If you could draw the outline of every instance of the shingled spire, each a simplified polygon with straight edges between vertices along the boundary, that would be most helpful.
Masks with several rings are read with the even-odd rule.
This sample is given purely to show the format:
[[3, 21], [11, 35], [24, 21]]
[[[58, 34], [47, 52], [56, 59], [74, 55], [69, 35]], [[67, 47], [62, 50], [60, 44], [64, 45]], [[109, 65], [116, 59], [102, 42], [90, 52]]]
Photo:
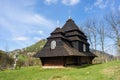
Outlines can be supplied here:
[[48, 39], [51, 38], [65, 38], [64, 35], [64, 33], [62, 29], [58, 27], [59, 28], [57, 28], [52, 32], [50, 37], [48, 37]]
[[66, 22], [62, 28], [64, 32], [70, 31], [77, 30], [81, 31], [81, 33], [83, 33], [79, 28], [72, 19], [73, 18], [69, 18]]

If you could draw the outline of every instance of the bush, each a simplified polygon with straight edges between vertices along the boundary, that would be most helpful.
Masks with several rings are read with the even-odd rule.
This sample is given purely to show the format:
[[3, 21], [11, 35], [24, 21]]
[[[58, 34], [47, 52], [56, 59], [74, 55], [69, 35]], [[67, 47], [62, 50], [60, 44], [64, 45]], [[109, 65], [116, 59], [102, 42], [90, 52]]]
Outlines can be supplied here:
[[5, 69], [13, 65], [14, 61], [14, 59], [10, 57], [4, 52], [0, 51], [0, 70]]

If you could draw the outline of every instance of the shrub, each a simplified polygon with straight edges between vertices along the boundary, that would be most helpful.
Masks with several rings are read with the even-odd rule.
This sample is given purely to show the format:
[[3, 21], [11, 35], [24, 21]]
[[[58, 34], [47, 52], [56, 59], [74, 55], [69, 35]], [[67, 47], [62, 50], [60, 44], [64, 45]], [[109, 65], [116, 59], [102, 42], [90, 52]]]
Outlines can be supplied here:
[[0, 70], [5, 69], [12, 66], [14, 62], [14, 59], [8, 56], [9, 55], [4, 52], [0, 51]]

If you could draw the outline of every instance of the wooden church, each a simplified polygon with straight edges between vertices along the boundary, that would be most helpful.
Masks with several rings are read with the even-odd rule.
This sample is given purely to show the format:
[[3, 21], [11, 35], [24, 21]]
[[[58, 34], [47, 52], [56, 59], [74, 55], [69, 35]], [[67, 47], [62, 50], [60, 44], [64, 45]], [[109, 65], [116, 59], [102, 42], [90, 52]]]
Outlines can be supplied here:
[[89, 47], [90, 46], [88, 42], [87, 41], [87, 37], [85, 35], [79, 28], [72, 19], [68, 19], [62, 28], [59, 28], [59, 27], [54, 30], [51, 34], [51, 36], [47, 38], [47, 41], [45, 45], [42, 50], [39, 51], [35, 56], [41, 59], [42, 65], [45, 66], [64, 66], [75, 65], [80, 66], [86, 64], [92, 64], [92, 60], [97, 56], [95, 55], [94, 54], [90, 52]]

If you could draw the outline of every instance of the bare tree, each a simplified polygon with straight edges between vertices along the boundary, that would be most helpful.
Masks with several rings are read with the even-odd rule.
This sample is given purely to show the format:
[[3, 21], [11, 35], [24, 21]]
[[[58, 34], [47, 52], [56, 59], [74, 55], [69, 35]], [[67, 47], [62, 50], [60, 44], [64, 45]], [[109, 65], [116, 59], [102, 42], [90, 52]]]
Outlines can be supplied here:
[[105, 43], [104, 45], [105, 41], [105, 30], [104, 23], [100, 23], [99, 26], [98, 30], [97, 30], [99, 35], [100, 41], [101, 50], [104, 52], [105, 50], [104, 51]]
[[84, 24], [85, 29], [82, 31], [87, 31], [84, 33], [86, 33], [88, 40], [92, 49], [93, 49], [93, 42], [91, 30], [91, 21], [89, 20], [87, 20]]
[[97, 21], [93, 18], [94, 19], [89, 19], [84, 23], [85, 25], [84, 24], [85, 28], [86, 34], [90, 43], [91, 47], [91, 48], [96, 50], [97, 48], [97, 35], [98, 37], [97, 28]]
[[93, 20], [91, 29], [93, 34], [94, 40], [94, 47], [96, 51], [97, 49], [97, 28], [95, 20], [94, 22]]
[[[119, 51], [120, 49], [120, 14], [117, 14], [117, 11], [116, 14], [111, 13], [111, 14], [105, 17], [106, 20], [110, 26], [111, 30], [110, 28], [110, 34], [108, 36], [115, 41], [116, 44], [118, 48]], [[118, 13], [119, 13], [119, 12], [118, 11]], [[120, 54], [119, 53], [119, 55], [120, 55]]]

